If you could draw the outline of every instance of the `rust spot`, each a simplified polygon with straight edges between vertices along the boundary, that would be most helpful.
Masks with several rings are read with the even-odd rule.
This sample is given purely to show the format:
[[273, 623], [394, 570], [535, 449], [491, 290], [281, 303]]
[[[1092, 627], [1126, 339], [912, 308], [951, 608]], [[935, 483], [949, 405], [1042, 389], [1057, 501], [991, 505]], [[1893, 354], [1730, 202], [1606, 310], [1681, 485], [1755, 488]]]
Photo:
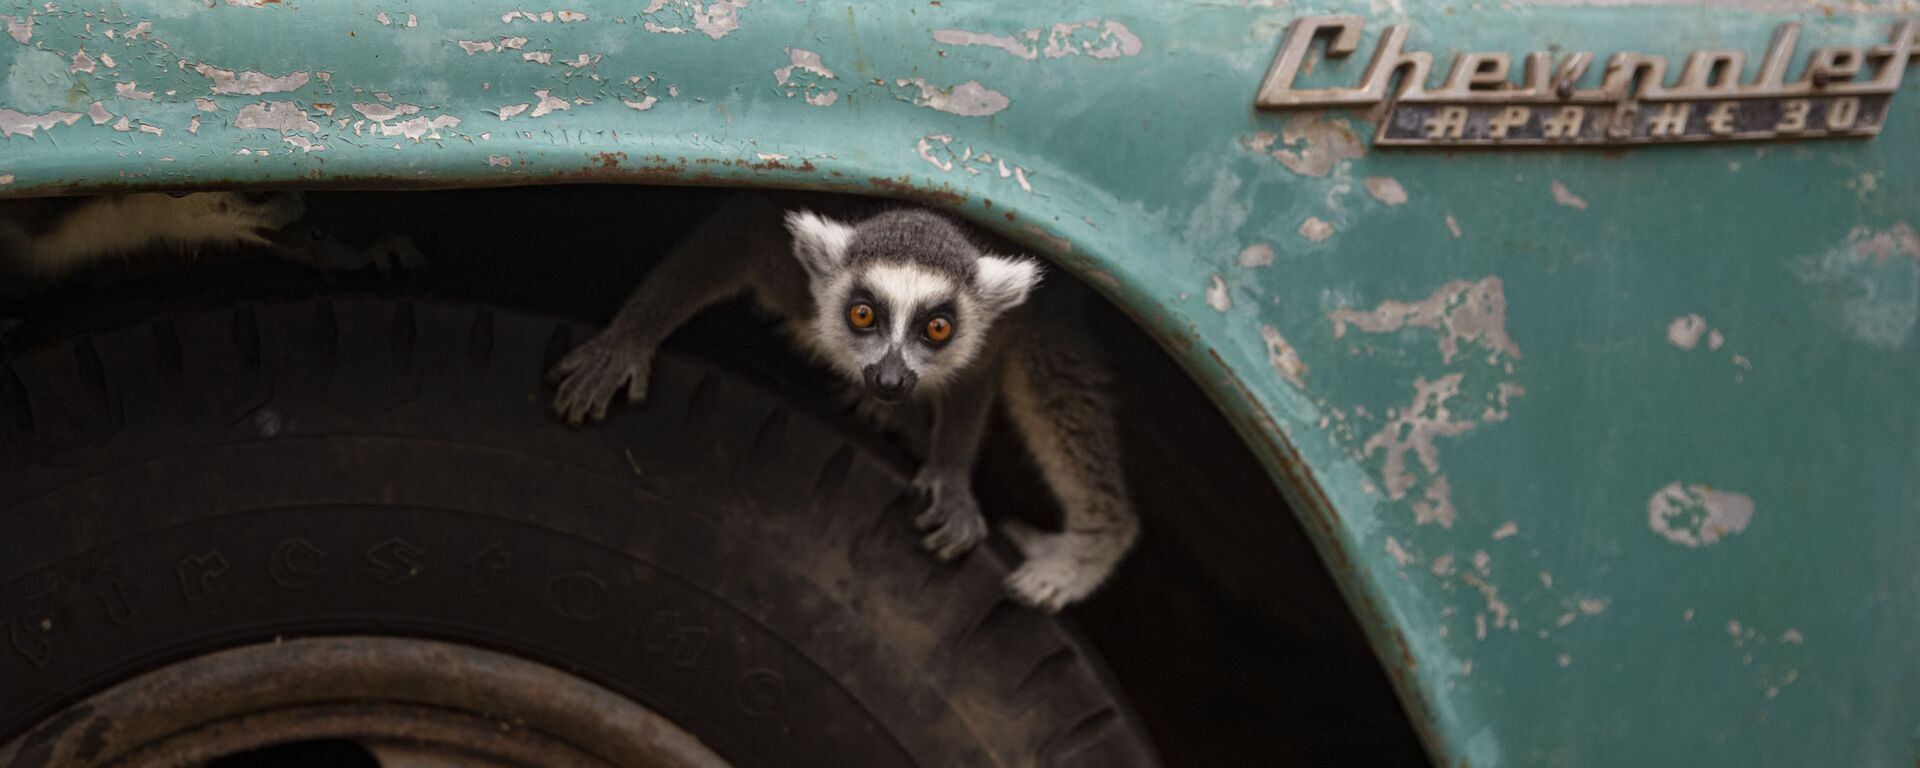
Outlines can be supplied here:
[[1007, 221], [1012, 222], [1016, 220], [1017, 218], [1015, 213], [1011, 211], [1006, 211], [1004, 216]]
[[1417, 661], [1411, 653], [1410, 648], [1403, 633], [1396, 629], [1392, 634], [1398, 649], [1399, 658], [1402, 668], [1408, 672], [1414, 671], [1417, 667]]
[[983, 207], [988, 210], [991, 210], [993, 206], [993, 203], [991, 199], [983, 198]]
[[616, 169], [628, 158], [625, 152], [600, 152], [591, 156], [591, 161], [600, 168], [611, 169]]
[[959, 208], [968, 201], [965, 195], [955, 192], [949, 187], [934, 189], [922, 188], [911, 183], [907, 177], [894, 178], [879, 176], [872, 176], [867, 179], [870, 186], [876, 191], [895, 197], [946, 206], [950, 208]]

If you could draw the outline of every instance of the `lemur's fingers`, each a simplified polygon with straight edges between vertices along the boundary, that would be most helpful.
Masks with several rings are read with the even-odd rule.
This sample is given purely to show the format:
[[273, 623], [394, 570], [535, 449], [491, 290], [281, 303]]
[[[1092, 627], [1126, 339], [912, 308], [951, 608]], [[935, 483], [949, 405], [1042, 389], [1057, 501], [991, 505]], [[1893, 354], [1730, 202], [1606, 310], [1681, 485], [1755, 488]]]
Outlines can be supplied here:
[[585, 357], [582, 353], [586, 351], [587, 347], [580, 347], [571, 351], [547, 371], [545, 378], [548, 385], [558, 385], [563, 384], [565, 379], [583, 364]]
[[1009, 575], [1003, 582], [1003, 586], [1015, 601], [1050, 614], [1058, 612], [1070, 601], [1058, 584], [1037, 571], [1030, 562]]
[[974, 549], [986, 534], [985, 520], [975, 513], [970, 515], [957, 515], [922, 539], [922, 545], [944, 561], [953, 560]]

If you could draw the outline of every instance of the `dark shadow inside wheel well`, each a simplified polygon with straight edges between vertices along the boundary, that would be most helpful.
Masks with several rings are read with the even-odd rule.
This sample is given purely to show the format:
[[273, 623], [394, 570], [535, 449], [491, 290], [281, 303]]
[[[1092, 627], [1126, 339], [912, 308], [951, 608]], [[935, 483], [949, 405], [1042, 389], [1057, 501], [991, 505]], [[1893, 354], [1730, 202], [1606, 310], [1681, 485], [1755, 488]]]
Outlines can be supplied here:
[[[1141, 542], [1105, 590], [1069, 614], [1105, 657], [1169, 765], [1405, 765], [1425, 762], [1421, 748], [1358, 624], [1280, 493], [1216, 407], [1164, 350], [1119, 310], [1102, 302], [1094, 316], [1115, 366], [1126, 470], [1144, 524]], [[190, 264], [178, 259], [134, 259], [101, 266], [0, 309], [4, 346], [32, 346], [52, 338], [108, 327], [156, 307], [350, 290], [470, 299], [604, 323], [658, 257], [726, 193], [702, 188], [560, 186], [432, 192], [310, 192], [310, 215], [349, 242], [398, 231], [414, 238], [427, 262], [415, 269], [324, 274], [256, 254], [209, 254]], [[789, 351], [783, 337], [740, 302], [699, 317], [671, 342], [708, 353], [786, 386], [828, 397], [822, 376]], [[1004, 422], [990, 433], [976, 477], [977, 493], [989, 516], [1017, 516], [1050, 525], [1058, 511]], [[1058, 268], [1050, 280], [1072, 279]]]

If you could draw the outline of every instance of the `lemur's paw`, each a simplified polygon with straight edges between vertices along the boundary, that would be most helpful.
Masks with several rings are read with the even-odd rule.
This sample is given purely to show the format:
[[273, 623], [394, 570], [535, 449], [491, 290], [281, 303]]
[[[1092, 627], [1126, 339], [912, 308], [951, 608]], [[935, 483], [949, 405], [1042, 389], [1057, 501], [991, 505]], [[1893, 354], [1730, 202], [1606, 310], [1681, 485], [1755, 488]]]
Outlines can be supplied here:
[[1002, 524], [1002, 529], [1028, 559], [1004, 580], [1003, 585], [1015, 600], [1050, 614], [1087, 597], [1105, 581], [1127, 548], [1125, 539], [1117, 536], [1076, 532], [1042, 533], [1021, 523], [1011, 522]]
[[921, 544], [943, 561], [950, 561], [963, 555], [975, 548], [987, 536], [987, 525], [964, 479], [956, 482], [940, 482], [915, 479], [915, 491], [930, 500], [929, 507], [915, 518], [914, 523], [920, 530], [929, 530]]
[[559, 385], [553, 408], [569, 423], [578, 427], [590, 418], [595, 421], [604, 419], [612, 401], [624, 387], [629, 401], [637, 402], [645, 399], [653, 351], [627, 342], [608, 330], [568, 353], [547, 375], [548, 382]]

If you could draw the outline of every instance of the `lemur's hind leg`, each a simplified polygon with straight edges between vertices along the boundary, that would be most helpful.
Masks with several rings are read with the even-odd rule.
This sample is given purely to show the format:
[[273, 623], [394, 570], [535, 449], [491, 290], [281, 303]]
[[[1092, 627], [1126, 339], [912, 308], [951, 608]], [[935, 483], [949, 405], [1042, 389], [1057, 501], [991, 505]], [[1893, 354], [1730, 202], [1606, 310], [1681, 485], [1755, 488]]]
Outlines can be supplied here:
[[1104, 582], [1138, 536], [1138, 521], [1127, 499], [1108, 375], [1092, 355], [1072, 344], [1022, 344], [1003, 375], [1004, 399], [1010, 417], [1064, 511], [1063, 531], [1048, 534], [1011, 520], [1001, 526], [1027, 560], [1004, 581], [1009, 591], [1019, 601], [1052, 613], [1089, 595]]

